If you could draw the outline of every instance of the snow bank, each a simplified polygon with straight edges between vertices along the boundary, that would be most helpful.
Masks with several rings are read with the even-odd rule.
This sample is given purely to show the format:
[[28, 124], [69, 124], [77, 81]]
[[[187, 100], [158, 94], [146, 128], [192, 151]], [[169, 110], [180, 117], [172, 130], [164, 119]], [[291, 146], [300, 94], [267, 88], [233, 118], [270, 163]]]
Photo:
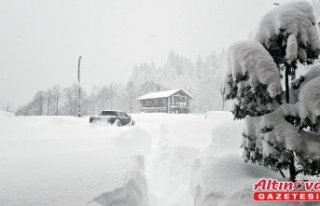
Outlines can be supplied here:
[[270, 55], [260, 43], [255, 41], [241, 41], [236, 43], [229, 47], [227, 55], [227, 68], [224, 81], [224, 94], [229, 96], [236, 86], [238, 89], [238, 93], [241, 94], [242, 90], [250, 86], [253, 92], [254, 92], [258, 85], [261, 84], [267, 85], [267, 90], [270, 96], [274, 97], [281, 94], [282, 90], [279, 76], [279, 72], [275, 63]]
[[145, 206], [149, 205], [148, 202], [148, 197], [147, 184], [146, 179], [144, 173], [144, 156], [137, 156], [133, 164], [129, 165], [131, 168], [126, 170], [128, 171], [125, 178], [124, 184], [120, 187], [111, 191], [103, 193], [95, 198], [87, 204], [88, 206], [92, 205], [93, 206], [97, 205], [108, 206], [123, 206], [121, 205], [128, 206]]
[[200, 152], [196, 148], [186, 147], [172, 146], [162, 145], [154, 151], [154, 154], [150, 163], [149, 168], [148, 175], [148, 184], [150, 192], [150, 205], [155, 206], [170, 206], [175, 205], [192, 206], [193, 199], [190, 193], [190, 185], [188, 184], [191, 178], [191, 174], [190, 171], [194, 161], [198, 156]]
[[211, 132], [212, 128], [220, 125], [220, 121], [227, 116], [232, 119], [232, 114], [225, 112], [211, 112], [206, 115], [200, 114], [164, 114], [158, 113], [132, 114], [137, 126], [143, 125], [143, 128], [150, 134], [152, 134], [152, 141], [153, 145], [152, 150], [146, 161], [146, 173], [150, 197], [149, 201], [151, 206], [170, 206], [174, 205], [193, 206], [193, 197], [190, 192], [190, 187], [189, 183], [191, 176], [191, 168], [200, 151], [207, 147], [211, 140]]
[[277, 38], [281, 36], [286, 42], [285, 57], [288, 63], [290, 63], [298, 58], [304, 62], [307, 58], [308, 53], [310, 56], [310, 51], [314, 52], [319, 54], [320, 43], [319, 42], [319, 38], [316, 27], [316, 21], [314, 16], [312, 7], [308, 1], [302, 0], [294, 0], [281, 4], [268, 13], [263, 17], [257, 30], [256, 39], [264, 45], [269, 49], [276, 46], [280, 47], [284, 45], [276, 45], [278, 40]]
[[239, 154], [229, 154], [218, 158], [213, 156], [208, 153], [208, 156], [203, 157], [204, 159], [200, 161], [199, 165], [201, 165], [200, 169], [194, 171], [194, 174], [197, 179], [193, 186], [193, 191], [195, 199], [194, 202], [194, 206], [204, 206], [237, 205], [258, 205], [252, 199], [252, 185], [261, 178], [279, 178], [279, 175], [265, 168], [255, 165], [243, 163], [243, 160]]
[[[243, 123], [242, 121], [233, 121], [233, 117], [226, 114], [218, 113], [213, 113], [214, 116], [221, 121], [212, 129], [212, 142], [208, 148], [201, 153], [200, 157], [195, 160], [191, 174], [191, 191], [194, 197], [194, 206], [241, 205], [260, 205], [263, 203], [257, 203], [252, 200], [252, 184], [263, 178], [274, 178], [281, 179], [280, 174], [263, 167], [249, 163], [245, 164], [241, 156], [242, 150], [239, 148]], [[275, 151], [266, 141], [277, 144], [281, 144], [288, 149], [294, 149], [298, 151], [308, 152], [309, 157], [319, 157], [320, 136], [315, 134], [311, 135], [303, 131], [299, 133], [298, 129], [294, 127], [285, 120], [285, 116], [294, 116], [298, 115], [299, 105], [284, 104], [274, 112], [264, 116], [250, 119], [251, 127], [245, 129], [245, 133], [254, 135], [260, 130], [266, 126], [274, 129], [265, 133], [258, 132], [263, 135], [261, 144], [262, 150], [266, 156]], [[292, 205], [292, 203], [275, 203], [272, 205]]]
[[252, 182], [261, 177], [277, 177], [271, 172], [262, 168], [243, 163], [241, 156], [242, 151], [240, 147], [243, 121], [233, 121], [233, 115], [228, 112], [209, 112], [205, 115], [189, 114], [132, 114], [137, 126], [131, 127], [118, 127], [105, 124], [88, 124], [88, 118], [62, 117], [22, 117], [10, 118], [5, 121], [0, 120], [0, 202], [4, 205], [46, 205], [50, 206], [63, 205], [97, 205], [164, 206], [181, 205], [185, 206], [218, 204], [229, 203], [250, 203], [251, 197], [250, 191]]
[[186, 114], [177, 115], [173, 114], [132, 114], [137, 126], [131, 127], [118, 127], [105, 124], [88, 124], [88, 118], [35, 116], [10, 118], [4, 121], [0, 120], [0, 202], [5, 205], [46, 205], [50, 206], [63, 205], [108, 205], [112, 203], [119, 204], [144, 205], [148, 202], [153, 206], [168, 206], [177, 205], [192, 206], [192, 197], [189, 189], [190, 169], [199, 152], [209, 144], [211, 139], [211, 129], [220, 123], [220, 119], [226, 114], [232, 119], [232, 114], [226, 113], [212, 114], [205, 117], [204, 115]]
[[151, 152], [152, 148], [152, 136], [144, 129], [138, 127], [138, 128], [135, 129], [128, 132], [127, 131], [122, 133], [117, 136], [110, 139], [111, 143], [115, 145], [126, 153], [136, 155], [147, 155]]
[[[119, 127], [102, 124], [93, 125], [88, 123], [88, 118], [62, 117], [17, 117], [4, 120], [0, 120], [0, 166], [1, 170], [0, 181], [0, 201], [2, 205], [46, 205], [50, 206], [63, 205], [83, 205], [87, 204], [103, 205], [107, 202], [117, 201], [122, 202], [132, 202], [131, 206], [146, 205], [148, 195], [143, 163], [146, 154], [151, 146], [150, 137], [141, 127]], [[115, 139], [128, 138], [132, 134], [136, 141], [129, 141], [125, 143], [127, 148], [137, 148], [128, 151], [121, 147], [121, 140], [115, 143]]]
[[279, 178], [278, 174], [265, 168], [255, 165], [244, 163], [241, 156], [242, 150], [240, 147], [241, 139], [241, 134], [243, 125], [243, 121], [233, 121], [233, 116], [229, 113], [218, 113], [214, 115], [215, 113], [208, 115], [219, 119], [219, 123], [213, 127], [211, 134], [212, 136], [212, 141], [209, 147], [201, 153], [200, 157], [194, 162], [192, 170], [191, 191], [194, 197], [194, 206], [208, 206], [231, 205], [253, 205], [257, 204], [252, 200], [252, 184], [261, 178]]
[[0, 110], [0, 120], [5, 120], [3, 119], [11, 118], [15, 117], [15, 114], [13, 113]]

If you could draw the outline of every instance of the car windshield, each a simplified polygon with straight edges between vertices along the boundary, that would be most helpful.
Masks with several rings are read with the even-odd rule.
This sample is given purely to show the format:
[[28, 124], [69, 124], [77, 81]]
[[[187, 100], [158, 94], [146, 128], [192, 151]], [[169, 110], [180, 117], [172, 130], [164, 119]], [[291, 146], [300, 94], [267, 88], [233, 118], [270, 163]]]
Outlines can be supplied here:
[[118, 112], [116, 111], [102, 111], [100, 115], [103, 116], [117, 116], [118, 114]]

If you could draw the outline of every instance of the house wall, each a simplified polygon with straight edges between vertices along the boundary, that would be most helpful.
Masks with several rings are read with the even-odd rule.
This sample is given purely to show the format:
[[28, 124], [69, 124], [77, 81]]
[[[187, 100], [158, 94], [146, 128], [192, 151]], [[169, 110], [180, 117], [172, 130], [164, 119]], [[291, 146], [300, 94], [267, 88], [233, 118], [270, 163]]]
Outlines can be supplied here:
[[156, 98], [154, 99], [141, 100], [140, 102], [141, 106], [141, 111], [144, 112], [168, 112], [168, 106], [167, 102], [168, 102], [167, 98]]
[[188, 113], [189, 111], [189, 99], [190, 99], [188, 95], [187, 95], [182, 92], [177, 92], [179, 93], [176, 93], [171, 96], [170, 97], [170, 107], [169, 109], [170, 113]]
[[190, 97], [184, 93], [182, 92], [178, 92], [174, 94], [167, 98], [159, 98], [143, 100], [140, 100], [141, 108], [141, 112], [155, 112], [176, 113], [189, 113], [190, 109], [189, 108]]

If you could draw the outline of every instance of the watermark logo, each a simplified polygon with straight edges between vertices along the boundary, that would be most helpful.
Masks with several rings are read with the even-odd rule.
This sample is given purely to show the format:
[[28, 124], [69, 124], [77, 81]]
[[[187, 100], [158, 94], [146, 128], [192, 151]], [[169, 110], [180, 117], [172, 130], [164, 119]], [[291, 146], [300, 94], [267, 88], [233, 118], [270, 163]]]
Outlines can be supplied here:
[[279, 181], [276, 179], [267, 179], [263, 178], [256, 182], [253, 186], [253, 199], [256, 201], [320, 201], [320, 181], [313, 180], [311, 181], [299, 181], [293, 182]]

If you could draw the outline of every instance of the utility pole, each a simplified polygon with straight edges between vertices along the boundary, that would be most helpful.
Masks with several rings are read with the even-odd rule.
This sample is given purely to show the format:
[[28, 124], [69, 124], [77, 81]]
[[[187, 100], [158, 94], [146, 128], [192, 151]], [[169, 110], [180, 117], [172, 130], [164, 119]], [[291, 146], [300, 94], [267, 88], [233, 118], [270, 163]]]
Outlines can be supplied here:
[[81, 117], [81, 92], [80, 77], [80, 70], [81, 56], [79, 56], [78, 61], [78, 93], [79, 91], [78, 96], [78, 117]]

